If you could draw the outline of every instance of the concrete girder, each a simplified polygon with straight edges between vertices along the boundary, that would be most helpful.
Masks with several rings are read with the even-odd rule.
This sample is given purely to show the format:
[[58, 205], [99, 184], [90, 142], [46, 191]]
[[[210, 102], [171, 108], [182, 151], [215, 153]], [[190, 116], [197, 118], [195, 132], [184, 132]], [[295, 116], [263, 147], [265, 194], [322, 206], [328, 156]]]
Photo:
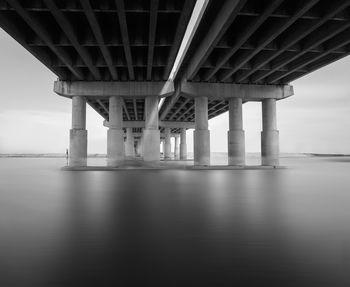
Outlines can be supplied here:
[[192, 58], [185, 73], [184, 78], [192, 79], [198, 71], [201, 65], [205, 60], [209, 54], [214, 48], [222, 36], [226, 31], [235, 18], [235, 16], [243, 6], [247, 0], [227, 0], [224, 4], [222, 8], [217, 16], [215, 21], [208, 32], [203, 40], [200, 44], [195, 54]]
[[105, 42], [103, 34], [94, 11], [91, 5], [90, 0], [80, 0], [83, 9], [89, 23], [92, 31], [100, 49], [103, 56], [110, 72], [111, 76], [113, 80], [118, 80], [118, 75], [116, 67], [113, 66], [113, 59], [110, 50], [105, 46]]
[[48, 8], [50, 12], [51, 12], [57, 23], [61, 28], [65, 35], [71, 42], [74, 48], [83, 61], [86, 65], [96, 80], [101, 80], [101, 74], [98, 68], [94, 64], [92, 58], [88, 49], [80, 44], [78, 37], [72, 24], [69, 20], [65, 13], [62, 12], [56, 4], [55, 1], [47, 0], [43, 0], [45, 4]]
[[236, 41], [233, 47], [224, 53], [221, 54], [219, 58], [215, 68], [210, 71], [204, 76], [204, 80], [207, 81], [213, 76], [214, 76], [216, 72], [220, 70], [225, 63], [231, 58], [250, 37], [269, 17], [274, 10], [284, 1], [282, 0], [270, 0], [267, 7], [260, 16], [256, 18], [256, 20], [247, 25], [242, 29], [241, 29]]
[[[173, 39], [174, 45], [173, 44], [169, 53], [167, 63], [163, 73], [163, 80], [167, 79], [170, 75], [171, 70], [175, 62], [177, 54], [178, 54], [178, 46], [179, 48], [182, 42], [183, 38], [183, 37], [187, 28], [188, 24], [190, 18], [194, 7], [195, 1], [190, 0], [186, 0], [183, 7], [180, 17], [178, 21], [178, 25]], [[193, 33], [189, 38], [187, 42], [190, 43], [194, 35]], [[194, 31], [195, 31], [198, 24], [197, 22], [194, 26], [193, 32]], [[186, 46], [185, 51], [186, 53], [188, 46], [189, 48], [189, 44]], [[202, 18], [201, 17], [200, 15], [198, 19]], [[201, 11], [202, 14], [205, 11]]]
[[[166, 128], [179, 128], [192, 129], [195, 127], [195, 123], [193, 122], [188, 122], [168, 121], [159, 121], [159, 127]], [[123, 121], [123, 128], [141, 128], [145, 127], [145, 121]], [[109, 122], [105, 120], [104, 120], [103, 124], [105, 127], [109, 127]]]
[[303, 39], [323, 25], [333, 17], [339, 13], [344, 9], [349, 6], [349, 2], [345, 0], [343, 1], [340, 0], [332, 2], [332, 7], [329, 7], [325, 15], [318, 20], [313, 22], [311, 26], [305, 27], [304, 23], [299, 23], [300, 27], [295, 28], [292, 33], [288, 34], [280, 45], [283, 48], [274, 53], [270, 56], [265, 58], [260, 59], [251, 70], [244, 75], [244, 79], [245, 79], [251, 76], [251, 81], [256, 82], [265, 77], [265, 73], [261, 74], [259, 72], [260, 67], [272, 61], [278, 57], [288, 49], [294, 45], [296, 45], [299, 41]]
[[152, 70], [154, 54], [154, 50], [156, 34], [158, 11], [159, 0], [151, 0], [150, 3], [150, 15], [149, 24], [150, 22], [149, 29], [148, 46], [147, 67], [147, 79], [149, 82], [152, 78]]
[[182, 84], [181, 89], [182, 93], [190, 97], [204, 96], [211, 100], [216, 100], [232, 98], [238, 97], [243, 99], [244, 102], [249, 101], [261, 101], [264, 99], [272, 98], [278, 100], [286, 98], [292, 96], [294, 93], [293, 86], [287, 85], [258, 85], [236, 84], [208, 83], [201, 83], [187, 82]]
[[[281, 19], [281, 25], [272, 25], [267, 32], [261, 36], [257, 42], [258, 46], [251, 50], [246, 52], [245, 57], [242, 57], [234, 62], [233, 66], [234, 68], [227, 73], [223, 79], [226, 79], [238, 71], [243, 65], [247, 63], [255, 56], [265, 48], [282, 33], [298, 20], [298, 19], [319, 2], [319, 0], [314, 0], [310, 1], [301, 1], [297, 3], [297, 8], [295, 12], [292, 17], [285, 19]], [[244, 79], [241, 75], [237, 78], [238, 82]]]
[[141, 97], [139, 98], [150, 96], [166, 97], [172, 95], [175, 91], [173, 82], [171, 81], [144, 82], [132, 81], [124, 82], [108, 81], [54, 81], [54, 92], [61, 96], [70, 98], [74, 96], [79, 96], [99, 98], [103, 97], [118, 96], [134, 98], [135, 97]]
[[[138, 132], [133, 132], [132, 134], [135, 140], [136, 138], [136, 140], [142, 137], [142, 132], [136, 133]], [[170, 137], [178, 137], [179, 135], [180, 134], [174, 133], [170, 133]], [[166, 137], [166, 133], [160, 133], [160, 138], [163, 139]], [[124, 133], [124, 138], [126, 139], [127, 137], [127, 133]]]
[[130, 80], [134, 80], [135, 78], [133, 63], [133, 62], [130, 45], [128, 29], [128, 26], [126, 18], [126, 13], [125, 9], [124, 2], [123, 0], [115, 0], [116, 5], [117, 9], [118, 19], [121, 36], [122, 41], [124, 50], [125, 57], [127, 64], [129, 76]]
[[52, 35], [47, 30], [45, 26], [36, 19], [31, 16], [30, 12], [25, 9], [18, 0], [10, 0], [9, 3], [24, 20], [29, 26], [33, 31], [35, 31], [42, 41], [44, 41], [51, 51], [56, 54], [59, 59], [63, 62], [72, 73], [76, 77], [79, 79], [83, 79], [83, 73], [76, 68], [72, 64], [72, 59], [70, 55], [61, 47], [55, 46], [52, 39]]

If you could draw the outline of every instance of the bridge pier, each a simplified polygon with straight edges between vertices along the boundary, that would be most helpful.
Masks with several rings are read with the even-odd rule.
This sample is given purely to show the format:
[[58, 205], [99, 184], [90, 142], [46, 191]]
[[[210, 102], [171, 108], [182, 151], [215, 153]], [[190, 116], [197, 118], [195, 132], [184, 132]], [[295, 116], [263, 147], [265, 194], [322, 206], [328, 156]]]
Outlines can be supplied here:
[[[262, 103], [261, 162], [262, 166], [274, 166], [279, 165], [279, 135], [276, 122], [276, 101], [292, 96], [294, 92], [292, 86], [286, 85], [260, 85], [182, 82], [179, 87], [180, 91], [187, 99], [178, 106], [174, 114], [159, 121], [159, 115], [158, 111], [159, 97], [164, 97], [174, 92], [173, 88], [166, 89], [168, 83], [147, 83], [85, 82], [76, 81], [71, 82], [57, 81], [55, 85], [55, 92], [60, 95], [72, 98], [72, 127], [70, 140], [71, 154], [70, 165], [86, 165], [87, 151], [86, 108], [86, 100], [90, 97], [89, 104], [106, 119], [104, 125], [109, 127], [108, 136], [108, 164], [113, 166], [117, 165], [127, 157], [135, 157], [135, 137], [138, 141], [137, 149], [146, 164], [158, 166], [160, 159], [160, 140], [164, 139], [164, 159], [171, 159], [171, 137], [175, 137], [175, 143], [174, 156], [183, 160], [187, 159], [186, 129], [194, 128], [194, 166], [210, 166], [210, 132], [208, 128], [208, 102], [210, 98], [210, 112], [217, 107], [223, 111], [229, 109], [229, 129], [227, 133], [228, 149], [228, 166], [245, 166], [245, 134], [243, 128], [242, 108], [243, 102], [253, 101]], [[127, 113], [128, 108], [125, 108], [126, 115], [129, 120], [123, 121], [124, 106], [123, 97], [136, 97], [145, 98], [144, 119], [135, 119]], [[186, 107], [186, 115], [193, 109], [191, 98], [194, 99], [194, 123], [191, 115], [181, 122], [182, 116], [173, 121], [175, 115]], [[123, 147], [122, 128], [127, 129], [126, 146]], [[142, 133], [131, 133], [135, 129], [143, 129]], [[181, 130], [180, 134], [171, 133], [172, 129]], [[107, 97], [109, 101], [109, 109], [106, 104]], [[166, 131], [160, 135], [160, 129]], [[166, 109], [161, 109], [163, 114]]]
[[194, 166], [210, 166], [210, 132], [208, 129], [208, 98], [204, 96], [199, 96], [195, 98], [195, 120], [194, 143]]
[[143, 133], [144, 129], [142, 129], [141, 138], [140, 136], [139, 143], [139, 151], [140, 157], [143, 157], [144, 153], [144, 138]]
[[108, 166], [117, 166], [124, 161], [124, 133], [122, 128], [123, 124], [122, 111], [122, 99], [117, 96], [113, 96], [109, 98], [109, 128], [107, 134], [107, 162]]
[[180, 139], [179, 135], [176, 135], [175, 138], [174, 156], [175, 159], [179, 159], [180, 155], [179, 152], [180, 154]]
[[139, 138], [136, 142], [136, 156], [141, 156], [141, 143]]
[[279, 166], [279, 131], [277, 130], [276, 109], [276, 99], [270, 99], [264, 99], [262, 102], [262, 123], [263, 129], [261, 133], [261, 146], [262, 166]]
[[242, 98], [229, 98], [229, 120], [228, 143], [228, 165], [236, 166], [237, 165], [242, 166], [240, 165], [245, 165], [245, 134], [243, 129], [242, 108]]
[[165, 128], [165, 133], [164, 148], [164, 159], [170, 159], [171, 157], [171, 136], [170, 132], [171, 132], [170, 128]]
[[127, 128], [126, 131], [125, 151], [125, 156], [129, 158], [134, 158], [135, 156], [135, 149], [134, 145], [135, 145], [134, 139], [133, 130], [132, 128]]
[[87, 141], [86, 118], [86, 98], [79, 96], [73, 96], [72, 99], [72, 130], [71, 128], [70, 133], [69, 166], [87, 166]]
[[186, 128], [182, 128], [180, 136], [180, 160], [186, 160], [187, 158], [187, 151], [186, 134]]
[[160, 136], [158, 114], [158, 96], [147, 96], [145, 100], [145, 128], [143, 132], [143, 155], [144, 161], [153, 164], [159, 164], [160, 156]]

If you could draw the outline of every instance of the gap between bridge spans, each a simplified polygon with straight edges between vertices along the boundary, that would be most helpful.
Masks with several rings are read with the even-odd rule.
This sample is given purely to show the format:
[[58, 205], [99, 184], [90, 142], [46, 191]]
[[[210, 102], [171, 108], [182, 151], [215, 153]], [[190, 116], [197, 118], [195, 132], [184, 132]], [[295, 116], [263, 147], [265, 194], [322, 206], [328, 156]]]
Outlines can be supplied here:
[[[180, 67], [190, 45], [204, 13], [209, 2], [209, 0], [197, 0], [189, 22], [188, 23], [186, 30], [174, 63], [168, 79], [169, 81], [173, 81]], [[159, 103], [158, 108], [160, 110], [164, 102], [164, 98], [162, 98]]]

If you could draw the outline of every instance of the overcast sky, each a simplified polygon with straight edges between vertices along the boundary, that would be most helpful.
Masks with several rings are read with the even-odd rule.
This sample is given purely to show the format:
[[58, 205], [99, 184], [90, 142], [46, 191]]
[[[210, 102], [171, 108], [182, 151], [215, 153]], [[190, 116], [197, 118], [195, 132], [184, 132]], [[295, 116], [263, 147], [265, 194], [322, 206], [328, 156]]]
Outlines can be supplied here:
[[[0, 100], [0, 153], [63, 153], [68, 146], [69, 131], [71, 124], [71, 100], [59, 96], [53, 93], [53, 82], [57, 77], [14, 40], [0, 29]], [[280, 152], [350, 153], [350, 58], [348, 57], [292, 83], [295, 91], [294, 97], [277, 102], [278, 128], [280, 132]], [[246, 148], [248, 152], [260, 152], [261, 110], [261, 103], [249, 103], [244, 105], [244, 127], [246, 134]], [[103, 126], [103, 119], [89, 107], [87, 113], [87, 128], [89, 132], [89, 153], [106, 153], [106, 130]], [[211, 151], [227, 151], [227, 144], [228, 114], [226, 113], [210, 121], [211, 139]], [[192, 151], [192, 129], [188, 133], [188, 150]]]

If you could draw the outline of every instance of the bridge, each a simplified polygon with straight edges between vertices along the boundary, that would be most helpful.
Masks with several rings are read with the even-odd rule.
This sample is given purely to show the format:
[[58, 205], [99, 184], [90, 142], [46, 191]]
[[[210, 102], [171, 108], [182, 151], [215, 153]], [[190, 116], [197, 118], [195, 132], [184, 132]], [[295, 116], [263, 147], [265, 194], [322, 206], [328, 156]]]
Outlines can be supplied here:
[[164, 142], [164, 158], [169, 159], [171, 152], [171, 136], [175, 137], [175, 157], [183, 160], [187, 159], [186, 129], [194, 129], [194, 165], [199, 166], [210, 166], [210, 132], [208, 128], [208, 120], [229, 111], [228, 148], [228, 166], [245, 166], [245, 138], [242, 120], [242, 105], [250, 101], [262, 102], [262, 122], [261, 143], [262, 165], [279, 166], [279, 133], [277, 127], [276, 103], [294, 94], [293, 88], [289, 83], [350, 54], [350, 0], [310, 0], [306, 1], [284, 0], [206, 0], [201, 7], [195, 0], [102, 0], [98, 1], [84, 0], [0, 0], [0, 27], [4, 30], [58, 77], [53, 89], [58, 95], [72, 99], [72, 127], [70, 131], [70, 166], [86, 166], [87, 153], [86, 104], [90, 106], [104, 118], [104, 125], [108, 127], [107, 154], [109, 166], [120, 166], [125, 159], [140, 154], [146, 164], [157, 165], [160, 159], [160, 142]]

